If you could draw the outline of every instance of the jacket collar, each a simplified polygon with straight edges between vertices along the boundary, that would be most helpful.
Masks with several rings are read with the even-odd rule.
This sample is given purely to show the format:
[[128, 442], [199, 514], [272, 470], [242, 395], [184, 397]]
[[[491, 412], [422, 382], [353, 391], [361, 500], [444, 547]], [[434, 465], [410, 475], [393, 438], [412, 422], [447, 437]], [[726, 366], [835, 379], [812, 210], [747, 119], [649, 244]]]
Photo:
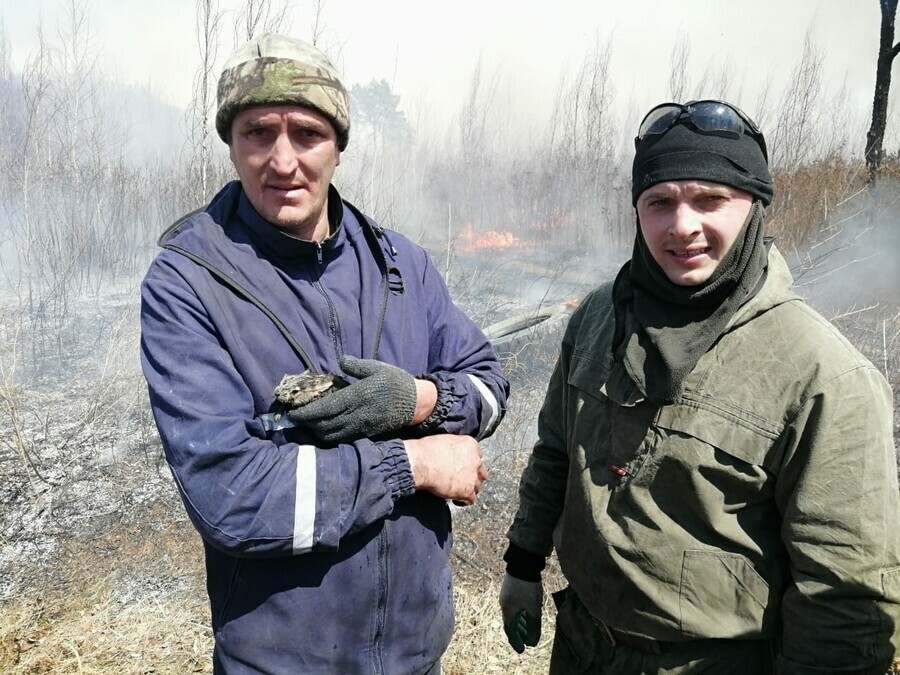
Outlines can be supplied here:
[[312, 241], [299, 239], [289, 236], [261, 216], [249, 201], [243, 189], [239, 187], [240, 193], [237, 202], [237, 216], [246, 227], [250, 236], [254, 242], [266, 256], [283, 259], [317, 257], [328, 259], [338, 254], [346, 241], [346, 232], [343, 221], [343, 207], [341, 198], [334, 186], [329, 186], [328, 205], [328, 214], [331, 233], [327, 239], [320, 244]]
[[765, 312], [780, 304], [799, 299], [798, 295], [792, 291], [793, 279], [790, 270], [786, 261], [773, 243], [768, 252], [768, 259], [767, 278], [759, 292], [743, 305], [732, 317], [727, 326], [727, 330], [732, 329], [749, 321], [760, 314]]

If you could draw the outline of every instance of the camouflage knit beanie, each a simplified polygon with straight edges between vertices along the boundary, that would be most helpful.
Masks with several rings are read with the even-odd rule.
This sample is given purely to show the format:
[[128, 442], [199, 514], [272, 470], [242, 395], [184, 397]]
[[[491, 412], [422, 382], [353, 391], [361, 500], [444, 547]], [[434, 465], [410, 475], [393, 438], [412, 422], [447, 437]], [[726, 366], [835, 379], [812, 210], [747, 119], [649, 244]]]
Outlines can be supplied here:
[[298, 39], [275, 34], [262, 34], [236, 50], [225, 63], [218, 85], [218, 109], [216, 117], [216, 130], [224, 142], [230, 143], [232, 121], [238, 112], [253, 106], [287, 104], [312, 108], [328, 118], [336, 130], [338, 148], [343, 151], [348, 144], [350, 123], [347, 93], [338, 76], [336, 70], [324, 54], [315, 47]]

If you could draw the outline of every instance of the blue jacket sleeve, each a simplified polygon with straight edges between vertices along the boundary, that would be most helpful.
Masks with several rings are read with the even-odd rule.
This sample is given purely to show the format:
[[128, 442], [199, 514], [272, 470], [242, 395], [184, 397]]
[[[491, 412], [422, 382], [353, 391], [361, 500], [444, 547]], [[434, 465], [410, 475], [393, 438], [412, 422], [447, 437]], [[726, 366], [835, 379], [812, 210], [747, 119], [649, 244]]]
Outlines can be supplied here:
[[491, 435], [505, 414], [509, 385], [503, 374], [499, 360], [490, 342], [478, 326], [452, 302], [444, 280], [426, 255], [423, 284], [428, 298], [428, 320], [430, 325], [429, 372], [425, 374], [434, 382], [438, 390], [438, 399], [434, 413], [420, 425], [430, 433], [446, 433], [470, 435], [480, 440]]
[[327, 449], [290, 442], [278, 443], [267, 439], [256, 414], [252, 392], [235, 367], [196, 292], [177, 269], [157, 259], [142, 285], [141, 358], [154, 414], [167, 459], [191, 519], [207, 543], [236, 556], [296, 555], [311, 551], [336, 549], [343, 538], [391, 514], [396, 499], [413, 493], [414, 484], [402, 440], [379, 442], [364, 440]]

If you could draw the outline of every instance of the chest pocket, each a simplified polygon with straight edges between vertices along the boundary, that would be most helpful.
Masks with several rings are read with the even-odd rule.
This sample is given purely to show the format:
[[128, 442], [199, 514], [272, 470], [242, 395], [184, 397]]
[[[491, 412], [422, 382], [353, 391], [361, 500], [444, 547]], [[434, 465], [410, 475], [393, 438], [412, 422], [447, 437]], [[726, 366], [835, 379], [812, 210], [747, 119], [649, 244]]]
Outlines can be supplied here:
[[712, 512], [730, 513], [750, 508], [761, 518], [770, 513], [777, 471], [774, 466], [778, 433], [755, 420], [743, 410], [728, 408], [716, 402], [686, 398], [679, 403], [661, 408], [655, 423], [657, 438], [649, 460], [635, 478], [634, 486], [642, 486], [656, 494], [658, 486], [668, 486], [679, 493], [696, 495], [696, 501]]
[[[782, 430], [744, 408], [705, 398], [688, 392], [679, 403], [661, 407], [644, 401], [629, 405], [619, 405], [609, 400], [602, 391], [611, 371], [611, 361], [594, 357], [591, 353], [574, 351], [568, 378], [571, 395], [575, 396], [572, 431], [572, 461], [581, 469], [591, 469], [594, 481], [619, 486], [635, 481], [639, 484], [652, 481], [657, 471], [667, 465], [681, 472], [700, 471], [707, 479], [717, 483], [721, 480], [754, 483], [765, 479], [760, 469], [772, 470], [775, 459], [775, 444]], [[609, 469], [610, 465], [628, 470], [627, 480], [617, 480]]]
[[751, 465], [770, 468], [774, 461], [774, 443], [778, 439], [781, 429], [746, 410], [724, 403], [686, 394], [680, 403], [661, 408], [657, 420], [658, 426], [679, 437], [697, 439], [729, 457]]
[[571, 452], [570, 460], [577, 470], [589, 470], [594, 484], [607, 484], [613, 488], [620, 487], [623, 483], [615, 472], [616, 468], [629, 467], [629, 473], [640, 465], [652, 447], [656, 434], [653, 423], [658, 408], [647, 404], [620, 405], [610, 400], [604, 393], [604, 387], [610, 374], [609, 363], [595, 358], [589, 353], [574, 351], [568, 377], [570, 393], [575, 399], [569, 413], [574, 415], [570, 444]]

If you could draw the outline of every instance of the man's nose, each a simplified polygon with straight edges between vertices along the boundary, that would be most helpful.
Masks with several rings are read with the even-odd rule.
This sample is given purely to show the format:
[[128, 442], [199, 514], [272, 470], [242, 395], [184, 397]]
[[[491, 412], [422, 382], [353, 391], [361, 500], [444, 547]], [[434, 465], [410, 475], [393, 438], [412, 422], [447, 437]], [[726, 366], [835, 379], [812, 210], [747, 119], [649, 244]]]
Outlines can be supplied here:
[[273, 172], [283, 176], [293, 174], [297, 167], [297, 157], [288, 134], [282, 133], [277, 136], [272, 145], [269, 156], [269, 165]]
[[675, 209], [669, 228], [671, 234], [680, 237], [684, 237], [693, 235], [701, 231], [702, 227], [701, 220], [703, 215], [686, 204], [681, 204]]

